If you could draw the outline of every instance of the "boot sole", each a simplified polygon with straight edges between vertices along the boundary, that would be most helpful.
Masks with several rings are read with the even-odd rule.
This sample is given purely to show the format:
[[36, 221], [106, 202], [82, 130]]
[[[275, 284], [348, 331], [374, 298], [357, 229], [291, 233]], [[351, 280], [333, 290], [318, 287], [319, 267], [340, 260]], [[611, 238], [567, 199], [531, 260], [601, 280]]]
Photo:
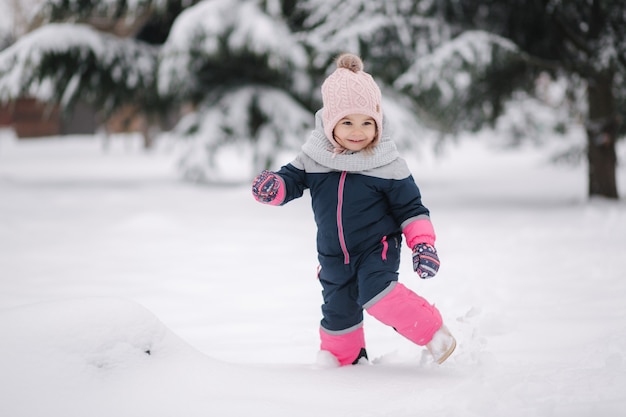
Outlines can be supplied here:
[[442, 364], [443, 362], [449, 358], [454, 351], [456, 347], [456, 340], [453, 338], [452, 344], [449, 349], [445, 352], [445, 354], [440, 357], [437, 361], [438, 364]]

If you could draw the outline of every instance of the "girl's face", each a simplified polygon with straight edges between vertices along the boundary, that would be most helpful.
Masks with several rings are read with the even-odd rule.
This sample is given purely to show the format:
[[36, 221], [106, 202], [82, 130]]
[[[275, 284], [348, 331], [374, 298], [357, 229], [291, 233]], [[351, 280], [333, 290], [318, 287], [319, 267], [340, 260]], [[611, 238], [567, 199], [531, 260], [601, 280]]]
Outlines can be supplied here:
[[338, 144], [347, 149], [353, 151], [360, 151], [364, 149], [374, 141], [377, 133], [377, 127], [374, 119], [368, 116], [360, 114], [351, 114], [346, 116], [337, 123], [334, 129], [333, 135]]

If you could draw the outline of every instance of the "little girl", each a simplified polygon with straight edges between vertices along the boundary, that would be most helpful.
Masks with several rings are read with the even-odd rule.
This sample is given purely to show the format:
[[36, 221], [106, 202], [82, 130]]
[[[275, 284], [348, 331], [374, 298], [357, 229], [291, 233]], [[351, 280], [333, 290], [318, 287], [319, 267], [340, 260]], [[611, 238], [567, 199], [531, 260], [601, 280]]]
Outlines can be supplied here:
[[254, 179], [252, 190], [256, 201], [278, 206], [302, 196], [304, 190], [309, 188], [317, 229], [317, 248], [320, 267], [318, 277], [323, 289], [323, 317], [319, 331], [322, 351], [329, 351], [342, 366], [356, 363], [362, 358], [367, 359], [363, 326], [363, 310], [415, 343], [427, 347], [436, 362], [441, 363], [455, 350], [456, 342], [443, 323], [439, 310], [398, 281], [402, 233], [413, 252], [413, 268], [421, 278], [431, 278], [438, 272], [439, 260], [434, 246], [435, 234], [427, 208], [422, 205], [420, 192], [405, 162], [399, 155], [394, 143], [384, 130], [380, 89], [370, 75], [363, 71], [362, 59], [352, 54], [342, 54], [337, 60], [337, 68], [324, 82], [321, 88], [323, 108], [315, 114], [316, 127], [294, 160], [276, 172], [264, 171]]

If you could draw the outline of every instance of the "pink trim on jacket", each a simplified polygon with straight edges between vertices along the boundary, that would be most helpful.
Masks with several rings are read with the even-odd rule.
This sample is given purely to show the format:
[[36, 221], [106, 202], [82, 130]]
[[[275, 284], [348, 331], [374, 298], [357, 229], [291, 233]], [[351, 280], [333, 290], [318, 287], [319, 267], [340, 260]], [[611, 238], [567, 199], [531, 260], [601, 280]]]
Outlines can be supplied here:
[[350, 264], [350, 257], [345, 240], [345, 237], [343, 227], [342, 215], [343, 197], [345, 184], [345, 180], [347, 175], [347, 171], [343, 171], [340, 178], [338, 186], [337, 220], [338, 234], [340, 245], [344, 255], [344, 264]]
[[385, 261], [387, 260], [388, 245], [387, 236], [383, 236], [381, 242], [383, 246], [382, 253], [382, 260]]
[[435, 244], [436, 237], [434, 229], [430, 219], [423, 218], [414, 220], [403, 228], [403, 232], [406, 238], [407, 245], [412, 249], [419, 243], [426, 243], [434, 246]]

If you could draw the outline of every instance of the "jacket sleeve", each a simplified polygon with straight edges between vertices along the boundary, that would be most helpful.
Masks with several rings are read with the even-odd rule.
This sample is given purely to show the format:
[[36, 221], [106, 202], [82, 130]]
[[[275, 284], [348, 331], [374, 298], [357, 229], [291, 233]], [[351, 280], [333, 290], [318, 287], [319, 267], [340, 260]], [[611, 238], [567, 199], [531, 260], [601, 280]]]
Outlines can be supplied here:
[[281, 169], [275, 173], [282, 179], [284, 187], [284, 199], [275, 205], [283, 205], [294, 199], [301, 197], [303, 194], [304, 190], [308, 188], [305, 171], [296, 167], [292, 162], [280, 168]]
[[398, 180], [392, 180], [392, 185], [387, 193], [392, 213], [400, 225], [405, 236], [407, 244], [411, 249], [419, 243], [427, 243], [431, 245], [435, 244], [436, 237], [434, 229], [430, 219], [430, 212], [422, 203], [420, 191], [412, 176]]

